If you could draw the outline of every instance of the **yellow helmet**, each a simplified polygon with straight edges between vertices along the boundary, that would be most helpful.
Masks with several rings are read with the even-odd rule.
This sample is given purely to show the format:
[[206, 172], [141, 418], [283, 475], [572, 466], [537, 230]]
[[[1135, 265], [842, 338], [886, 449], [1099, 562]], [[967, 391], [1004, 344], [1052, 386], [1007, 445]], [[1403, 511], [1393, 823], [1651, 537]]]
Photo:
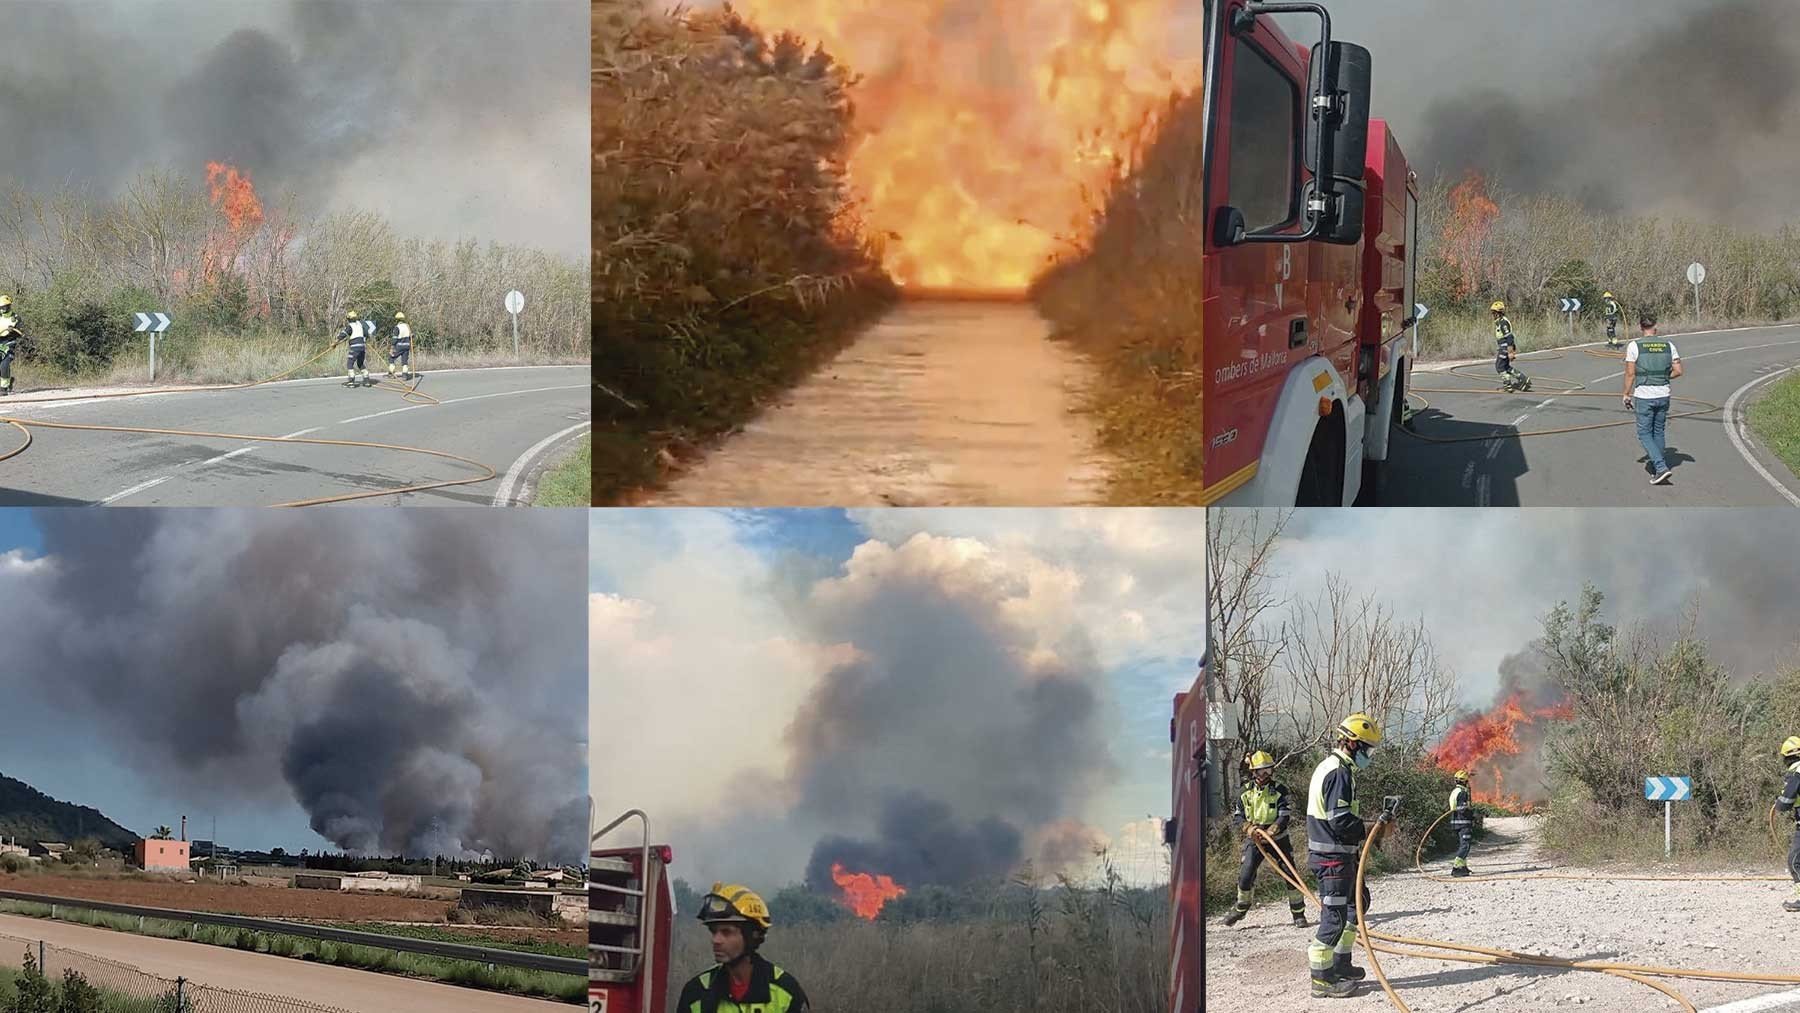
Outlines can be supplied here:
[[714, 883], [711, 891], [702, 900], [697, 916], [705, 924], [739, 922], [752, 923], [766, 930], [772, 926], [772, 920], [765, 902], [757, 893], [742, 885]]
[[394, 319], [398, 321], [406, 321], [406, 315], [402, 312], [396, 312]]
[[1271, 769], [1276, 765], [1273, 756], [1267, 752], [1258, 750], [1249, 759], [1249, 766], [1252, 771], [1267, 769]]
[[1780, 751], [1780, 755], [1786, 757], [1800, 755], [1800, 736], [1790, 736], [1781, 743]]
[[1466, 770], [1457, 770], [1454, 775], [1455, 782], [1469, 782], [1469, 772]]
[[1382, 739], [1382, 734], [1378, 726], [1368, 715], [1359, 712], [1350, 715], [1339, 725], [1339, 731], [1347, 738], [1371, 746], [1379, 745]]
[[0, 312], [10, 310], [12, 306], [12, 298], [8, 295], [0, 294]]
[[1603, 292], [1603, 298], [1614, 298], [1614, 293], [1610, 291]]
[[1506, 304], [1502, 301], [1496, 301], [1491, 304], [1490, 309], [1491, 312], [1502, 313], [1506, 312]]
[[346, 311], [345, 317], [346, 321], [354, 321], [358, 319], [357, 313], [354, 310]]

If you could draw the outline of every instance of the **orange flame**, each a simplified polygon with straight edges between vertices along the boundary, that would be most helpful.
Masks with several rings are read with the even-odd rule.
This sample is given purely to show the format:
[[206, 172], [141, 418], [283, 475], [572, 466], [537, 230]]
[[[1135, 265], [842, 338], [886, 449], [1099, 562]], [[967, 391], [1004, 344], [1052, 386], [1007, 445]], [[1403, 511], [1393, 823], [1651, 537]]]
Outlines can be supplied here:
[[1450, 191], [1450, 214], [1443, 227], [1442, 235], [1446, 259], [1458, 272], [1457, 294], [1466, 296], [1476, 289], [1484, 276], [1497, 272], [1498, 263], [1484, 260], [1484, 248], [1493, 226], [1502, 213], [1496, 203], [1488, 197], [1486, 179], [1479, 173], [1471, 170], [1463, 181]]
[[264, 220], [264, 211], [249, 176], [229, 164], [209, 161], [207, 165], [207, 179], [212, 205], [223, 213], [227, 227], [226, 234], [209, 236], [203, 263], [203, 274], [207, 277], [236, 269], [240, 252]]
[[[1522, 694], [1515, 693], [1487, 713], [1474, 715], [1456, 723], [1432, 753], [1439, 768], [1451, 772], [1462, 768], [1469, 771], [1471, 788], [1475, 801], [1497, 803], [1513, 809], [1527, 809], [1530, 804], [1514, 793], [1506, 793], [1500, 759], [1521, 754], [1520, 733], [1530, 740], [1541, 737], [1540, 719], [1563, 720], [1573, 716], [1572, 704], [1530, 709], [1522, 704]], [[1491, 782], [1492, 788], [1483, 787], [1484, 782]]]
[[842, 863], [833, 863], [831, 873], [833, 880], [844, 892], [843, 902], [859, 917], [868, 920], [873, 920], [888, 901], [904, 895], [907, 891], [886, 875], [872, 875], [864, 873], [844, 873]]
[[849, 180], [863, 203], [861, 217], [872, 235], [884, 236], [884, 266], [904, 285], [1001, 291], [1022, 290], [1055, 253], [1059, 237], [1085, 237], [1095, 205], [1172, 94], [1200, 83], [1199, 59], [1180, 59], [1177, 46], [1198, 52], [1199, 29], [1175, 30], [1180, 0], [1031, 0], [973, 5], [949, 0], [738, 0], [731, 5], [766, 33], [790, 31], [819, 44], [859, 77], [852, 90], [860, 138], [849, 157]]

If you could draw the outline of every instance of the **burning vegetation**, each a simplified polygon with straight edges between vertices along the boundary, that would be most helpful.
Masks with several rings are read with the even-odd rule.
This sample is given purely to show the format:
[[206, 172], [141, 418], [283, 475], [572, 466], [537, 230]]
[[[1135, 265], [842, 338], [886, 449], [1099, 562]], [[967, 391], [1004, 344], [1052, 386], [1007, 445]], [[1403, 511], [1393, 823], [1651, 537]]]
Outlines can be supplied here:
[[1528, 810], [1547, 800], [1541, 778], [1533, 780], [1524, 768], [1538, 769], [1538, 757], [1550, 722], [1573, 717], [1573, 704], [1563, 702], [1547, 706], [1532, 706], [1525, 692], [1515, 691], [1487, 712], [1470, 715], [1455, 723], [1431, 754], [1434, 761], [1443, 771], [1468, 770], [1474, 799], [1514, 810]]
[[889, 875], [845, 872], [841, 863], [834, 863], [831, 868], [831, 877], [842, 892], [841, 902], [858, 917], [867, 920], [875, 919], [887, 902], [906, 894], [906, 889], [896, 883]]

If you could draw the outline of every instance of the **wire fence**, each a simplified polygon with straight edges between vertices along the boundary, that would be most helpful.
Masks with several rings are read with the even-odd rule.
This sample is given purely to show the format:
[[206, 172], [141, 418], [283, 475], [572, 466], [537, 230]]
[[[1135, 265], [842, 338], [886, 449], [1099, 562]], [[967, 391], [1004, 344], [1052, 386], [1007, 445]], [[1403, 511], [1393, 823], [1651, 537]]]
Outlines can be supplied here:
[[[9, 996], [9, 1008], [25, 1013], [260, 1013], [350, 1013], [341, 1009], [275, 996], [229, 990], [195, 983], [182, 978], [168, 979], [122, 963], [14, 935], [0, 934], [0, 995]], [[41, 976], [35, 981], [22, 969], [34, 966]]]

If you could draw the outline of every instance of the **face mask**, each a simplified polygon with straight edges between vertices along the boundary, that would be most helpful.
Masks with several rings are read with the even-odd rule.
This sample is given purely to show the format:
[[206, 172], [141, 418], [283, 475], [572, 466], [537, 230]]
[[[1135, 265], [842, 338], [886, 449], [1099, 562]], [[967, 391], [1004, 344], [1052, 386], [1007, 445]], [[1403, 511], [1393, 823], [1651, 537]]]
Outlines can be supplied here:
[[1369, 751], [1365, 749], [1357, 751], [1353, 757], [1353, 763], [1357, 769], [1364, 769], [1369, 765], [1371, 758]]

